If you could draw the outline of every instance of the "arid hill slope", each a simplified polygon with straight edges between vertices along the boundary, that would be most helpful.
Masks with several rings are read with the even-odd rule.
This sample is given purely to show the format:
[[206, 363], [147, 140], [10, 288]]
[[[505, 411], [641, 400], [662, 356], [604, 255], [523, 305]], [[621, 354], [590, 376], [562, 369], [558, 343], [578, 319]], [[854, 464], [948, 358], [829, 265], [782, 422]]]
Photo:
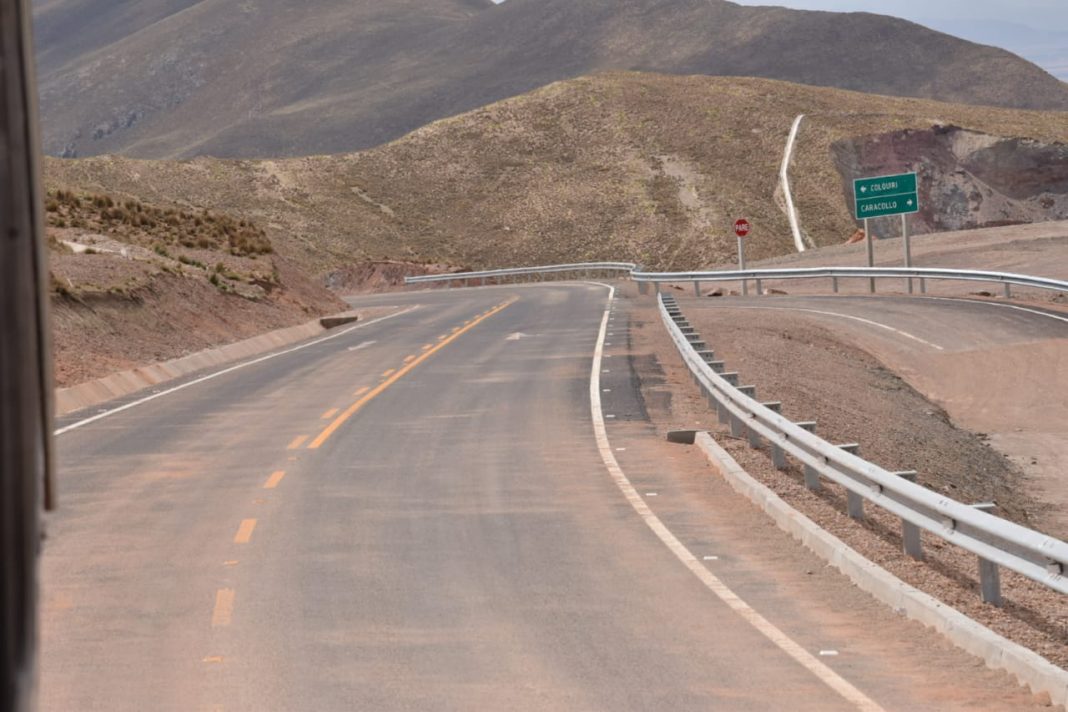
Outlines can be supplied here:
[[875, 93], [1021, 108], [1068, 110], [1068, 86], [1030, 63], [1004, 51], [966, 42], [901, 20], [864, 13], [842, 14], [740, 6], [724, 0], [511, 0], [499, 6], [487, 0], [260, 0], [238, 3], [215, 0], [147, 0], [130, 4], [97, 0], [38, 0], [36, 6], [45, 148], [52, 155], [81, 156], [111, 153], [154, 158], [195, 156], [274, 157], [346, 152], [379, 145], [435, 120], [460, 113], [558, 81], [599, 71], [634, 70], [679, 74], [757, 76]]
[[[816, 245], [842, 243], [855, 229], [846, 201], [837, 144], [858, 145], [858, 138], [912, 129], [930, 132], [933, 125], [954, 125], [999, 136], [1068, 143], [1068, 125], [1063, 114], [994, 109], [870, 95], [764, 80], [612, 73], [571, 80], [424, 127], [391, 144], [361, 153], [270, 161], [199, 159], [174, 162], [107, 157], [46, 163], [49, 182], [152, 200], [234, 211], [264, 225], [278, 253], [319, 275], [362, 261], [388, 259], [435, 262], [474, 267], [601, 259], [631, 259], [651, 267], [691, 268], [725, 262], [735, 252], [730, 222], [745, 215], [756, 225], [749, 247], [752, 258], [778, 256], [794, 249], [777, 193], [779, 163], [790, 125], [797, 114], [806, 113], [792, 172], [803, 228]], [[864, 171], [900, 168], [903, 159], [887, 151], [861, 154]], [[953, 162], [924, 164], [921, 156], [917, 167], [936, 177], [957, 170]], [[1027, 214], [1023, 220], [1067, 218], [1051, 210]], [[1046, 170], [1068, 170], [1068, 158]], [[1068, 178], [1050, 190], [1068, 192]]]
[[286, 260], [277, 256], [262, 229], [246, 219], [220, 213], [146, 204], [129, 198], [117, 199], [111, 195], [54, 189], [46, 197], [46, 221], [50, 250], [54, 348], [57, 385], [68, 386], [117, 371], [172, 358], [310, 320], [318, 315], [345, 310], [345, 304]]

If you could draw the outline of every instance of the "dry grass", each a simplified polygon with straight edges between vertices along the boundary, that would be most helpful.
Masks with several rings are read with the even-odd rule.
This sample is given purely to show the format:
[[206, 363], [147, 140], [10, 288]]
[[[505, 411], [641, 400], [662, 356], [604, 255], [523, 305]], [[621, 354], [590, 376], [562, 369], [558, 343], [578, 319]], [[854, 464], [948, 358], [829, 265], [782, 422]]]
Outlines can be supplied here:
[[830, 147], [836, 140], [945, 123], [1006, 136], [1024, 136], [1046, 141], [1068, 141], [1068, 124], [1063, 113], [1007, 110], [869, 95], [765, 80], [628, 74], [597, 75], [560, 83], [427, 126], [391, 144], [361, 153], [270, 161], [232, 161], [204, 158], [181, 162], [141, 161], [115, 157], [47, 162], [48, 182], [158, 203], [180, 202], [250, 216], [265, 227], [278, 252], [318, 274], [362, 260], [422, 261], [474, 267], [601, 259], [630, 259], [655, 268], [693, 268], [726, 262], [734, 252], [732, 220], [745, 215], [755, 224], [749, 247], [752, 258], [772, 257], [792, 250], [787, 221], [775, 201], [778, 168], [789, 127], [796, 114], [807, 114], [792, 172], [802, 224], [818, 245], [838, 244], [855, 231]]

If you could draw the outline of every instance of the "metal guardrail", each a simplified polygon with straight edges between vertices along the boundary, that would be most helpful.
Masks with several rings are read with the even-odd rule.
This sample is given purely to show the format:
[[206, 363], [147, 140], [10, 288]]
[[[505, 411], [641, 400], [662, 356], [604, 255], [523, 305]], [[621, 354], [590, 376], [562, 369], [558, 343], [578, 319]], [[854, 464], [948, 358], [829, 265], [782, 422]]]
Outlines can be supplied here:
[[405, 284], [433, 283], [478, 280], [483, 284], [488, 280], [506, 280], [520, 277], [552, 275], [573, 273], [577, 276], [594, 272], [623, 272], [629, 274], [638, 268], [635, 264], [622, 262], [594, 262], [502, 269], [406, 277]]
[[820, 268], [759, 269], [723, 271], [667, 272], [643, 272], [635, 270], [630, 274], [633, 280], [640, 283], [668, 283], [693, 282], [698, 292], [702, 282], [755, 281], [759, 294], [763, 280], [832, 279], [832, 291], [838, 293], [838, 279], [860, 278], [871, 280], [879, 278], [894, 278], [920, 281], [921, 292], [926, 292], [926, 280], [941, 280], [991, 282], [1002, 285], [1007, 297], [1011, 296], [1011, 286], [1068, 292], [1068, 281], [1004, 272], [934, 268], [854, 267], [824, 267]]
[[804, 467], [806, 486], [819, 490], [821, 478], [840, 484], [847, 492], [849, 515], [862, 520], [865, 501], [880, 507], [902, 519], [904, 552], [915, 558], [923, 559], [921, 529], [978, 556], [982, 599], [996, 605], [1001, 603], [999, 570], [1002, 566], [1062, 593], [1068, 593], [1068, 543], [986, 513], [987, 505], [965, 505], [912, 482], [916, 473], [893, 473], [856, 456], [857, 445], [836, 446], [816, 436], [814, 423], [794, 423], [777, 412], [778, 403], [763, 404], [755, 399], [755, 386], [738, 386], [737, 374], [728, 373], [689, 324], [669, 294], [658, 297], [659, 310], [667, 330], [694, 377], [719, 413], [720, 421], [730, 424], [733, 435], [747, 437], [752, 447], [760, 447], [762, 439], [770, 446], [775, 467], [785, 468], [787, 454]]
[[856, 267], [833, 267], [676, 272], [646, 272], [630, 262], [593, 262], [490, 270], [407, 277], [404, 284], [447, 283], [459, 282], [470, 284], [474, 279], [484, 284], [491, 280], [499, 282], [526, 277], [543, 277], [551, 275], [579, 278], [595, 272], [623, 272], [640, 285], [691, 282], [699, 294], [701, 283], [709, 282], [755, 281], [759, 295], [763, 281], [803, 279], [831, 279], [833, 292], [837, 293], [840, 279], [865, 279], [870, 280], [890, 278], [907, 280], [910, 293], [913, 280], [919, 281], [921, 293], [926, 293], [926, 280], [938, 280], [988, 282], [1001, 285], [1006, 297], [1011, 297], [1011, 286], [1068, 292], [1068, 281], [1004, 272], [936, 268]]

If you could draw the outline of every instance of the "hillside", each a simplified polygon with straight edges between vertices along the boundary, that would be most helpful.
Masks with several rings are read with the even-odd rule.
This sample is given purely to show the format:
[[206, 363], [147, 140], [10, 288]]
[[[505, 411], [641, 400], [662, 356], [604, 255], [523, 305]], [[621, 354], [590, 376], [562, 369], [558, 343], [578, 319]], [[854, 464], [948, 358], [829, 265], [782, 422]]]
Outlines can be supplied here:
[[[602, 259], [632, 259], [651, 267], [691, 268], [729, 261], [735, 250], [729, 223], [744, 215], [756, 225], [749, 247], [753, 259], [784, 254], [793, 249], [786, 218], [777, 206], [778, 167], [789, 128], [796, 114], [806, 113], [792, 172], [803, 227], [815, 245], [840, 244], [856, 229], [845, 199], [849, 164], [873, 171], [913, 166], [924, 173], [925, 199], [936, 202], [916, 220], [917, 231], [946, 228], [936, 221], [954, 218], [962, 228], [991, 222], [980, 209], [973, 213], [959, 203], [961, 185], [974, 181], [979, 200], [1023, 221], [1068, 218], [1068, 149], [1068, 125], [1063, 114], [994, 109], [870, 95], [764, 80], [609, 73], [563, 82], [419, 129], [396, 142], [362, 153], [265, 161], [201, 158], [184, 161], [141, 161], [117, 157], [47, 161], [48, 182], [162, 203], [178, 201], [192, 207], [234, 211], [264, 226], [277, 252], [320, 276], [363, 261], [391, 259], [475, 267]], [[1044, 182], [1000, 185], [990, 179], [988, 164], [1000, 149], [1025, 146], [1043, 156]], [[925, 159], [924, 141], [943, 147]], [[953, 124], [973, 132], [944, 128]]]
[[1068, 110], [1068, 86], [1013, 54], [953, 38], [905, 21], [864, 13], [842, 14], [740, 6], [724, 0], [511, 0], [499, 6], [488, 0], [322, 0], [296, 5], [286, 0], [260, 0], [235, 4], [206, 0], [153, 0], [120, 4], [105, 0], [36, 0], [36, 17], [45, 148], [52, 155], [83, 156], [114, 153], [142, 157], [279, 157], [346, 152], [379, 145], [426, 124], [558, 81], [599, 71], [636, 70], [676, 74], [755, 76], [876, 93], [1022, 108]]
[[65, 387], [105, 374], [176, 357], [271, 330], [299, 324], [320, 315], [344, 310], [346, 305], [283, 258], [277, 257], [264, 231], [249, 220], [221, 213], [152, 205], [129, 198], [119, 199], [107, 194], [53, 188], [46, 197], [46, 230], [49, 241], [56, 382]]

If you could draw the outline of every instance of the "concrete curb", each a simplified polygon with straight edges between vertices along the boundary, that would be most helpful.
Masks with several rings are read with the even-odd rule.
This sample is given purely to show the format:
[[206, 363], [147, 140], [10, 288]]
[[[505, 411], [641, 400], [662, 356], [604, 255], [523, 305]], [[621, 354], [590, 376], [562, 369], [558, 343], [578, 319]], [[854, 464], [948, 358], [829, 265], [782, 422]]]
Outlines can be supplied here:
[[186, 356], [117, 373], [67, 388], [57, 389], [55, 393], [55, 408], [57, 417], [139, 391], [207, 368], [216, 367], [254, 356], [316, 336], [335, 326], [356, 321], [358, 316], [347, 313], [343, 315], [313, 320], [297, 326], [272, 331], [244, 340], [194, 353]]
[[779, 527], [844, 574], [860, 588], [893, 609], [938, 631], [958, 647], [984, 660], [988, 667], [1008, 671], [1035, 693], [1048, 693], [1054, 705], [1068, 706], [1068, 673], [1034, 652], [1005, 638], [931, 596], [909, 585], [849, 547], [839, 539], [793, 508], [770, 489], [753, 478], [706, 432], [699, 432], [695, 439], [696, 445], [703, 451], [710, 463], [736, 491], [746, 497], [771, 517]]

